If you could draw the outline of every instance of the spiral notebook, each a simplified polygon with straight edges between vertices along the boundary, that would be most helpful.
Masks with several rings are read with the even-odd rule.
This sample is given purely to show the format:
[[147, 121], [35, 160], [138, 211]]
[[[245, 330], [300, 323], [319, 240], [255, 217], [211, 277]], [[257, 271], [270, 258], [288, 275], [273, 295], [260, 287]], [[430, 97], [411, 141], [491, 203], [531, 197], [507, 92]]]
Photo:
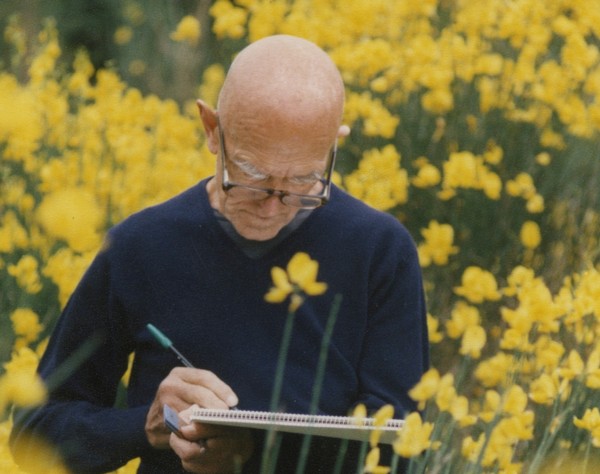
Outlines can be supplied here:
[[318, 436], [331, 437], [360, 441], [369, 441], [371, 433], [377, 430], [381, 432], [379, 443], [392, 444], [397, 437], [397, 433], [403, 426], [405, 420], [397, 419], [390, 419], [382, 426], [376, 426], [375, 418], [364, 418], [337, 416], [297, 414], [239, 410], [223, 410], [195, 408], [191, 412], [189, 419], [196, 422], [257, 429], [272, 430], [289, 433], [295, 433]]

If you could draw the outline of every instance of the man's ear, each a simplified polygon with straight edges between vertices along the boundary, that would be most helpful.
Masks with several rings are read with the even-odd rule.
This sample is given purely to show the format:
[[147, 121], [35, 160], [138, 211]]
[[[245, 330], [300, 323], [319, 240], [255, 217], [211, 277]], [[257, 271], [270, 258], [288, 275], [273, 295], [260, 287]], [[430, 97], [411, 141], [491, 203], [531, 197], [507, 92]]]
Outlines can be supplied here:
[[337, 137], [340, 138], [346, 137], [350, 135], [350, 128], [349, 126], [344, 124], [339, 127]]
[[219, 141], [217, 112], [201, 100], [196, 101], [206, 135], [208, 149], [214, 154], [218, 154], [219, 145]]

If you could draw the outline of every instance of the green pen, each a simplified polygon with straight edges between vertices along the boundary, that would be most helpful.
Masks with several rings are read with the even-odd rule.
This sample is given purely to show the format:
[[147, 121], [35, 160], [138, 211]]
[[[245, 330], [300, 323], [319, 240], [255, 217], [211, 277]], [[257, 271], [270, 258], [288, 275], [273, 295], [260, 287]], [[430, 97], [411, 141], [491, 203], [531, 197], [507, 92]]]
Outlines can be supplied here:
[[172, 351], [176, 356], [185, 366], [190, 368], [194, 368], [193, 364], [178, 351], [174, 346], [171, 340], [152, 324], [147, 324], [147, 328], [154, 337], [164, 348]]
[[[152, 324], [148, 324], [146, 326], [155, 339], [158, 341], [163, 348], [171, 350], [182, 363], [185, 367], [194, 368], [193, 364], [178, 350], [174, 346], [171, 340]], [[237, 410], [237, 407], [233, 406], [229, 408], [232, 410]]]

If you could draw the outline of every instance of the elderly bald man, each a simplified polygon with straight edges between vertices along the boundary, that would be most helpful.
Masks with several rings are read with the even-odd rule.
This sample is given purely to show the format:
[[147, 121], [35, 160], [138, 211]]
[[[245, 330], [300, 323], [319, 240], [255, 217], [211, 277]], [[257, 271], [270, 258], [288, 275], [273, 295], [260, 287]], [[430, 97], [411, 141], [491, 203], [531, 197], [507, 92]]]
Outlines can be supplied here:
[[[53, 391], [47, 404], [34, 412], [17, 415], [12, 436], [14, 454], [23, 465], [36, 454], [28, 439], [33, 435], [50, 441], [73, 472], [105, 472], [141, 456], [140, 473], [253, 473], [266, 472], [261, 466], [265, 432], [183, 422], [178, 435], [170, 433], [163, 420], [164, 403], [182, 413], [193, 404], [210, 408], [269, 409], [287, 307], [264, 302], [274, 265], [282, 267], [300, 250], [319, 262], [319, 280], [328, 283], [327, 293], [307, 299], [297, 311], [280, 398], [280, 410], [304, 414], [310, 412], [321, 343], [334, 298], [341, 295], [341, 304], [328, 350], [318, 409], [321, 414], [345, 415], [361, 402], [373, 411], [385, 404], [394, 405], [397, 418], [416, 408], [407, 393], [428, 367], [427, 329], [421, 276], [414, 244], [404, 227], [394, 217], [371, 209], [330, 183], [339, 139], [349, 131], [341, 122], [345, 92], [338, 69], [323, 51], [303, 38], [275, 36], [257, 41], [238, 54], [228, 73], [215, 110], [197, 101], [209, 148], [216, 156], [216, 174], [166, 202], [129, 217], [109, 232], [107, 243], [81, 281], [60, 318], [38, 370], [44, 378], [51, 377], [86, 340], [95, 350]], [[340, 472], [355, 472], [358, 447], [315, 437], [310, 444], [306, 473], [331, 472], [339, 457], [345, 463]], [[303, 437], [296, 435], [278, 435], [276, 465], [270, 472], [295, 472]], [[149, 323], [163, 330], [197, 368], [179, 367], [177, 359], [159, 346], [145, 328]], [[125, 403], [115, 407], [118, 386], [132, 351], [135, 355]]]

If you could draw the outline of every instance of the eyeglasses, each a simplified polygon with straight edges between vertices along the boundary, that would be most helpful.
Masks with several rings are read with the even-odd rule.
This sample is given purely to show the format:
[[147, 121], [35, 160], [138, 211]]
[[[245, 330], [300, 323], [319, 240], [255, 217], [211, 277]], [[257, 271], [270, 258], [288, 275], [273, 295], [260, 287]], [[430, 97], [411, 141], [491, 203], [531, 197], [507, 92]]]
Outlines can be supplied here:
[[331, 181], [337, 153], [337, 139], [331, 151], [328, 166], [324, 176], [318, 180], [322, 187], [322, 191], [318, 194], [303, 194], [270, 188], [266, 188], [243, 184], [236, 182], [230, 180], [228, 171], [226, 165], [227, 157], [223, 128], [218, 124], [221, 151], [220, 156], [220, 160], [222, 171], [222, 187], [224, 191], [237, 198], [247, 200], [262, 200], [272, 196], [277, 196], [282, 203], [288, 206], [306, 209], [313, 209], [321, 206], [327, 203], [329, 199], [331, 186]]

